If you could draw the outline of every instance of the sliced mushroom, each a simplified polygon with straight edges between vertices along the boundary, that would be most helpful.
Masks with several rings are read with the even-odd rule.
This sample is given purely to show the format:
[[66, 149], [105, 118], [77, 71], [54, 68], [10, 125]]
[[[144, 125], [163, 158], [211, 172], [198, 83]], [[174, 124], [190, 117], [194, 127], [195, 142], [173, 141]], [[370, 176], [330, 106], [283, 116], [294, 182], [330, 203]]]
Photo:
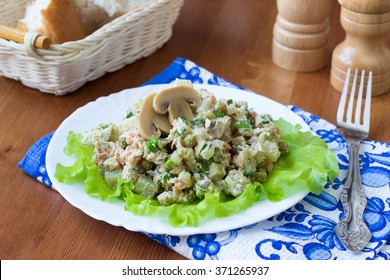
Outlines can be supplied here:
[[157, 138], [161, 136], [161, 131], [168, 134], [172, 126], [170, 124], [167, 115], [157, 114], [153, 109], [153, 101], [155, 97], [156, 93], [152, 93], [145, 97], [138, 120], [138, 126], [139, 132], [144, 139], [149, 139], [153, 136], [157, 137]]
[[169, 113], [169, 121], [171, 125], [175, 119], [181, 117], [187, 120], [193, 120], [193, 113], [191, 107], [198, 107], [201, 103], [201, 99], [199, 93], [192, 87], [192, 83], [190, 81], [176, 80], [176, 86], [174, 87], [163, 90], [156, 94], [153, 101], [153, 107], [155, 111], [160, 114], [164, 114]]

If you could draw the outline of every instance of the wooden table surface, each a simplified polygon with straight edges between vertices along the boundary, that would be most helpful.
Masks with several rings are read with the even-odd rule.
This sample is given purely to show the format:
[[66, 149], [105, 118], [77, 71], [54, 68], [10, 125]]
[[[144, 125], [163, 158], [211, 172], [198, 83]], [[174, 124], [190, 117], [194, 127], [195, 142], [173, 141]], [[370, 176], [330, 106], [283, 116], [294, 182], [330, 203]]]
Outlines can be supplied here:
[[[28, 88], [16, 81], [0, 77], [0, 259], [184, 259], [184, 257], [141, 234], [125, 230], [91, 218], [71, 205], [56, 192], [47, 188], [18, 168], [17, 164], [35, 141], [58, 127], [61, 122], [77, 108], [99, 97], [125, 89], [138, 86], [160, 72], [177, 57], [185, 57], [232, 82], [264, 95], [284, 104], [291, 104], [317, 115], [330, 122], [335, 123], [336, 107], [340, 94], [330, 86], [330, 67], [311, 73], [296, 73], [286, 71], [275, 66], [271, 60], [272, 29], [277, 13], [275, 0], [186, 0], [179, 17], [173, 28], [173, 36], [164, 46], [153, 54], [122, 69], [87, 84], [78, 90], [63, 97], [57, 97]], [[390, 93], [372, 99], [371, 129], [369, 139], [390, 142], [390, 132], [388, 122], [390, 99]], [[334, 1], [330, 17], [332, 47], [342, 41], [345, 34], [339, 23], [339, 5]], [[386, 38], [386, 43], [390, 45], [390, 33]]]

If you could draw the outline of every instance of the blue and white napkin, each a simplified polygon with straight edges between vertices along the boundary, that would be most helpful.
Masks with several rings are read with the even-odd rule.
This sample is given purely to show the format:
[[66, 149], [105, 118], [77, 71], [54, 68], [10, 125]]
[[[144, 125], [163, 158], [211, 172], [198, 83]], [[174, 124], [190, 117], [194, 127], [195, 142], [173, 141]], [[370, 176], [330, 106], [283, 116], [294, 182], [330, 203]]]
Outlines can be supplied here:
[[[241, 228], [220, 233], [183, 236], [158, 235], [144, 233], [150, 238], [157, 241], [191, 259], [267, 259], [304, 259], [314, 259], [318, 260], [333, 259], [390, 259], [390, 144], [372, 141], [363, 141], [360, 151], [360, 162], [363, 185], [368, 199], [367, 207], [364, 213], [364, 218], [373, 234], [371, 241], [363, 251], [357, 255], [349, 253], [335, 234], [335, 226], [342, 216], [343, 212], [339, 198], [346, 175], [348, 160], [346, 142], [337, 131], [335, 126], [322, 119], [293, 106], [287, 107], [300, 116], [318, 136], [325, 140], [331, 150], [335, 152], [340, 168], [339, 177], [332, 183], [328, 183], [320, 195], [310, 194], [294, 206], [287, 210], [267, 220]], [[182, 58], [178, 58], [163, 71], [143, 85], [152, 84], [169, 83], [177, 78], [188, 79], [195, 83], [205, 83], [243, 89], [213, 74], [189, 60]], [[42, 138], [33, 145], [19, 164], [20, 168], [47, 186], [52, 187], [51, 182], [46, 172], [45, 163], [45, 155], [48, 144], [53, 134], [52, 133]]]

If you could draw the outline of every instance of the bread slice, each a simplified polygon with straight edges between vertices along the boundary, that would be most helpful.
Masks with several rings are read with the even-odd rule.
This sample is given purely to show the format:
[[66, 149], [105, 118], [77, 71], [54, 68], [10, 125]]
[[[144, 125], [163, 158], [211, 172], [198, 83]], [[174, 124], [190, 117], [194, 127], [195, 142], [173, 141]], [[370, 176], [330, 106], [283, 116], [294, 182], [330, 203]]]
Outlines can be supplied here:
[[42, 10], [43, 33], [51, 39], [52, 43], [59, 44], [70, 41], [74, 41], [82, 39], [87, 35], [73, 1], [65, 0], [52, 0], [45, 10]]
[[55, 44], [60, 44], [65, 42], [83, 39], [87, 34], [82, 24], [81, 19], [75, 5], [73, 0], [37, 0], [30, 3], [26, 10], [25, 18], [19, 21], [18, 29], [19, 28], [25, 31], [36, 31], [41, 33], [50, 38], [51, 42]]
[[26, 8], [25, 17], [19, 21], [18, 28], [27, 31], [36, 31], [41, 33], [50, 38], [52, 43], [59, 44], [70, 41], [79, 40], [92, 33], [107, 23], [126, 13], [129, 6], [130, 0], [36, 0], [30, 2]]

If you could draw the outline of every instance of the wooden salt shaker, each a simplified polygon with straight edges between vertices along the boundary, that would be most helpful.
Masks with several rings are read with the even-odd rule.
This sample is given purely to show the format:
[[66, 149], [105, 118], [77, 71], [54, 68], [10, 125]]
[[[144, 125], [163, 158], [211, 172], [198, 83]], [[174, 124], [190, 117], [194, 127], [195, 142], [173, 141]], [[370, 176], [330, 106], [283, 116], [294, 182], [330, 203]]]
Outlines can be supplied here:
[[383, 94], [389, 91], [390, 87], [390, 50], [384, 41], [384, 36], [390, 29], [390, 0], [337, 0], [341, 5], [341, 13], [340, 17], [341, 23], [346, 32], [346, 39], [335, 48], [332, 56], [331, 79], [332, 86], [337, 90], [342, 91], [344, 79], [348, 68], [373, 71], [372, 90], [372, 95], [375, 96]]
[[274, 26], [273, 35], [272, 57], [275, 64], [282, 68], [292, 71], [301, 72], [307, 72], [319, 70], [326, 66], [330, 60], [329, 35], [330, 28], [329, 27], [328, 16], [332, 2], [329, 0], [277, 0], [278, 15]]

